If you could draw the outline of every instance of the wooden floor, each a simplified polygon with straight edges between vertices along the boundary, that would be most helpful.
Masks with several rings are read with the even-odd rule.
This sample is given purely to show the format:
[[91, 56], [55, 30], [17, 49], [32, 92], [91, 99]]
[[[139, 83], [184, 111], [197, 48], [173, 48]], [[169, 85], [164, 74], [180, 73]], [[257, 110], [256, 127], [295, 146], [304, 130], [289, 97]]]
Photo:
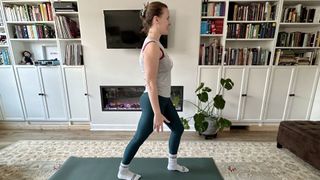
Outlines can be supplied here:
[[[135, 132], [111, 131], [100, 131], [78, 130], [16, 130], [14, 129], [6, 130], [0, 129], [0, 149], [11, 144], [20, 140], [130, 140], [134, 133]], [[203, 141], [271, 141], [276, 142], [277, 131], [250, 131], [242, 129], [237, 129], [235, 130], [225, 131], [220, 133], [216, 139], [204, 140], [203, 136], [199, 136], [196, 132], [185, 131], [182, 137], [182, 141], [205, 140]], [[166, 140], [169, 138], [170, 132], [165, 132], [159, 133], [153, 132], [147, 140]]]

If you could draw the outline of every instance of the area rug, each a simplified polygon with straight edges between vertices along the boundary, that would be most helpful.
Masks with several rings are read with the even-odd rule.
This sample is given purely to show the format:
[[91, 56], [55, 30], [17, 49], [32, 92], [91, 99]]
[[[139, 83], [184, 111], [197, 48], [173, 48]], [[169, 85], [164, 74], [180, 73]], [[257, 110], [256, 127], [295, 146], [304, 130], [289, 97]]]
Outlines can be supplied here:
[[[137, 172], [144, 176], [140, 179], [153, 180], [223, 180], [223, 177], [221, 175], [212, 158], [180, 158], [179, 161], [183, 164], [188, 167], [190, 171], [187, 173], [182, 173], [175, 171], [169, 171], [166, 169], [167, 163], [167, 158], [139, 158], [137, 157], [132, 160], [131, 165], [132, 171]], [[61, 167], [49, 180], [87, 180], [91, 179], [98, 180], [118, 180], [116, 172], [118, 172], [118, 168], [122, 158], [90, 158], [78, 157], [70, 156], [66, 161]]]
[[[250, 142], [218, 141], [210, 140], [208, 141], [182, 141], [179, 150], [179, 157], [208, 157], [213, 158], [218, 168], [224, 179], [229, 180], [241, 179], [248, 180], [315, 180], [320, 179], [320, 171], [314, 168], [297, 157], [286, 149], [276, 149], [276, 142]], [[109, 141], [98, 140], [22, 140], [0, 150], [0, 179], [7, 180], [19, 180], [23, 179], [30, 180], [42, 180], [47, 179], [57, 171], [61, 166], [70, 156], [83, 157], [122, 157], [124, 149], [129, 141], [122, 140]], [[167, 141], [150, 141], [145, 142], [138, 151], [136, 157], [144, 157], [163, 158], [167, 157], [168, 145]]]

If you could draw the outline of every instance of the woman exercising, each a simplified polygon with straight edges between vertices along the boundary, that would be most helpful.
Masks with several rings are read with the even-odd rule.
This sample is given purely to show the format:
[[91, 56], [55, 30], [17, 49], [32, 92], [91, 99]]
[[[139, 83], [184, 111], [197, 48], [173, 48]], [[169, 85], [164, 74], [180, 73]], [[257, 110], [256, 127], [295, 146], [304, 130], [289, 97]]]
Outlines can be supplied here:
[[142, 176], [129, 170], [129, 165], [139, 148], [153, 131], [163, 131], [163, 122], [171, 129], [171, 133], [169, 141], [169, 153], [167, 169], [182, 172], [186, 172], [190, 171], [186, 167], [182, 166], [177, 163], [177, 153], [179, 146], [181, 137], [184, 131], [184, 128], [170, 98], [171, 90], [171, 70], [173, 65], [172, 61], [159, 41], [161, 36], [162, 35], [168, 35], [168, 29], [170, 24], [169, 19], [169, 13], [167, 5], [161, 2], [152, 2], [146, 4], [141, 12], [141, 17], [143, 25], [143, 30], [147, 35], [142, 47], [141, 50], [139, 61], [145, 80], [145, 90], [140, 99], [140, 105], [142, 109], [142, 113], [134, 136], [126, 147], [122, 161], [119, 167], [118, 176], [119, 179], [132, 180], [137, 180]]

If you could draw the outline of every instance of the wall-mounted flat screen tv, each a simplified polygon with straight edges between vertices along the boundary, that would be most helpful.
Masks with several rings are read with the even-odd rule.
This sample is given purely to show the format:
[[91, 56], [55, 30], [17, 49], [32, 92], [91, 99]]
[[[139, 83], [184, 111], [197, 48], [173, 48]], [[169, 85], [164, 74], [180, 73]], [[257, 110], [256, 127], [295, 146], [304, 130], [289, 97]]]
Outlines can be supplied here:
[[[141, 32], [142, 27], [142, 23], [139, 16], [141, 10], [104, 10], [104, 14], [105, 28], [106, 37], [107, 49], [140, 49], [146, 36], [143, 32]], [[160, 39], [161, 44], [167, 49], [167, 35], [162, 35]]]

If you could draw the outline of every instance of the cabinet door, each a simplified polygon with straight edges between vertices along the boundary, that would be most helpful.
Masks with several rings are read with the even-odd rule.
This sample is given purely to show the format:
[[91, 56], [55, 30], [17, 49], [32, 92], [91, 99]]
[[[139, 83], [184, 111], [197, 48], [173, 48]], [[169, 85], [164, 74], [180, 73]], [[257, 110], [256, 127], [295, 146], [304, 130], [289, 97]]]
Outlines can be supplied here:
[[66, 121], [67, 119], [66, 103], [65, 98], [65, 93], [62, 78], [61, 70], [59, 66], [54, 66], [56, 67], [39, 67], [39, 69], [44, 90], [46, 104], [48, 115], [48, 120], [59, 121]]
[[280, 121], [285, 118], [284, 117], [284, 113], [286, 108], [288, 97], [289, 88], [292, 80], [294, 69], [294, 67], [273, 67], [272, 70], [271, 80], [270, 82], [269, 93], [267, 101], [268, 101], [267, 106], [266, 115], [265, 119], [267, 120], [276, 121]]
[[246, 84], [244, 87], [244, 91], [242, 95], [243, 99], [243, 107], [242, 120], [251, 120], [256, 121], [261, 119], [263, 112], [263, 103], [265, 98], [267, 86], [267, 82], [269, 69], [268, 67], [248, 67], [246, 73]]
[[69, 119], [72, 121], [88, 121], [90, 120], [89, 111], [89, 107], [87, 95], [85, 72], [83, 67], [64, 67], [64, 73], [66, 85], [68, 101], [69, 115], [70, 115]]
[[223, 110], [223, 116], [228, 119], [233, 120], [239, 120], [240, 118], [240, 99], [242, 91], [241, 89], [243, 85], [242, 86], [245, 72], [245, 68], [241, 67], [224, 67], [224, 69], [222, 77], [226, 79], [226, 78], [230, 78], [234, 83], [234, 87], [230, 90], [229, 91], [225, 90], [224, 93], [224, 98], [226, 102], [225, 107]]
[[220, 85], [221, 69], [221, 67], [201, 67], [199, 73], [199, 84], [200, 86], [200, 82], [204, 82], [206, 87], [207, 86], [209, 87], [213, 90], [209, 93], [209, 99], [212, 99], [216, 94]]
[[314, 101], [312, 107], [311, 115], [310, 116], [310, 120], [320, 120], [320, 77], [318, 74], [318, 83], [315, 90], [316, 93], [315, 94]]
[[292, 88], [290, 92], [290, 99], [288, 107], [287, 116], [286, 116], [288, 120], [307, 120], [308, 118], [308, 111], [310, 106], [311, 108], [311, 98], [313, 88], [316, 81], [316, 76], [317, 68], [315, 67], [306, 66], [302, 66], [300, 67], [296, 67], [295, 70], [295, 79], [292, 85]]
[[20, 121], [25, 119], [24, 118], [22, 106], [16, 81], [14, 71], [12, 66], [2, 66], [4, 67], [0, 67], [0, 101], [1, 105], [0, 106], [2, 113], [2, 119], [5, 120], [16, 120]]
[[43, 92], [41, 88], [41, 87], [37, 70], [37, 68], [32, 66], [27, 66], [23, 67], [19, 66], [20, 67], [16, 67], [18, 78], [21, 88], [21, 92], [24, 104], [26, 120], [45, 120], [46, 118], [44, 105], [43, 96], [41, 95]]

